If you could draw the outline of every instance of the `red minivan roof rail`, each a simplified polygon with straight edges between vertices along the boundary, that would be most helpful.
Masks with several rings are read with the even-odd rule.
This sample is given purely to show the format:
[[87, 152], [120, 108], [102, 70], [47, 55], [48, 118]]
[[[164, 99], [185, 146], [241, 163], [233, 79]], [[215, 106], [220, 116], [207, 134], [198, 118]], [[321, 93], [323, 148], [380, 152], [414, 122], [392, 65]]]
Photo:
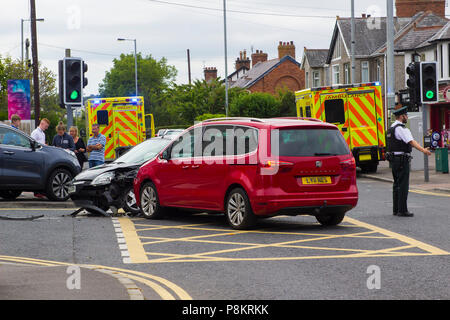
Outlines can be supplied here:
[[306, 120], [318, 122], [323, 122], [322, 120], [314, 118], [308, 117], [277, 117], [275, 118], [271, 118], [274, 119], [279, 119], [296, 120]]
[[242, 120], [258, 122], [264, 122], [264, 120], [259, 118], [243, 117], [223, 117], [221, 118], [213, 118], [202, 121], [204, 122], [208, 122], [219, 121], [226, 120], [224, 121], [231, 120]]

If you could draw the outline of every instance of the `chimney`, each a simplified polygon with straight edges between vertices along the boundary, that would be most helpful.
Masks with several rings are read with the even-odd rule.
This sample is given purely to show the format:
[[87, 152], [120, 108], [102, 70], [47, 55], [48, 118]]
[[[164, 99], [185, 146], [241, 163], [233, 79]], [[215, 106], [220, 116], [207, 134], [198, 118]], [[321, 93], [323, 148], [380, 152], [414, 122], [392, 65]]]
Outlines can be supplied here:
[[430, 11], [438, 16], [445, 17], [446, 0], [396, 0], [395, 4], [396, 6], [396, 16], [400, 18], [408, 18], [413, 16], [419, 12], [423, 12]]
[[217, 69], [214, 67], [205, 67], [204, 70], [205, 81], [208, 82], [209, 82], [217, 78]]
[[264, 62], [268, 60], [268, 54], [263, 52], [262, 50], [256, 50], [256, 52], [251, 55], [252, 65], [252, 67], [254, 67], [256, 63], [260, 62]]
[[283, 57], [288, 55], [295, 59], [295, 46], [293, 42], [293, 41], [288, 42], [284, 42], [280, 41], [279, 44], [278, 49], [278, 53], [279, 59], [282, 59]]
[[250, 60], [247, 56], [246, 54], [246, 50], [242, 51], [241, 50], [239, 58], [236, 59], [235, 65], [235, 69], [238, 70], [244, 66], [248, 68], [246, 69], [250, 69]]

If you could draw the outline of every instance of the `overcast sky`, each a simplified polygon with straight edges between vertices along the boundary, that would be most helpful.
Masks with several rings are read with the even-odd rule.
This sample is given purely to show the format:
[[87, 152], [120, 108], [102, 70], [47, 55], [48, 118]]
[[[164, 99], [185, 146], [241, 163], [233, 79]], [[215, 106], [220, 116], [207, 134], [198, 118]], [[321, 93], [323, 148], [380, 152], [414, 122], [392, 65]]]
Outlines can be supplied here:
[[[46, 0], [36, 0], [37, 17], [46, 21], [37, 23], [39, 60], [47, 67], [57, 74], [57, 61], [64, 57], [64, 48], [71, 48], [73, 56], [82, 57], [89, 65], [87, 94], [97, 94], [98, 85], [112, 66], [112, 60], [122, 53], [134, 53], [134, 47], [131, 41], [122, 42], [116, 41], [119, 37], [137, 39], [137, 50], [144, 55], [150, 54], [157, 59], [166, 57], [170, 65], [174, 65], [178, 69], [177, 83], [188, 83], [188, 74], [186, 50], [190, 48], [192, 79], [203, 79], [203, 67], [217, 67], [219, 76], [223, 78], [225, 73], [224, 42], [223, 0]], [[304, 48], [329, 48], [336, 15], [350, 17], [350, 0], [227, 0], [228, 73], [233, 72], [235, 59], [239, 56], [239, 51], [246, 49], [249, 56], [252, 50], [262, 50], [268, 53], [270, 59], [277, 57], [277, 46], [279, 41], [294, 41], [296, 48], [296, 58], [299, 62]], [[0, 55], [21, 58], [21, 19], [28, 19], [30, 15], [29, 0], [1, 0], [0, 21]], [[370, 13], [374, 16], [386, 16], [386, 0], [355, 0], [355, 15], [360, 17], [362, 13]], [[24, 38], [30, 38], [30, 22], [24, 22]]]

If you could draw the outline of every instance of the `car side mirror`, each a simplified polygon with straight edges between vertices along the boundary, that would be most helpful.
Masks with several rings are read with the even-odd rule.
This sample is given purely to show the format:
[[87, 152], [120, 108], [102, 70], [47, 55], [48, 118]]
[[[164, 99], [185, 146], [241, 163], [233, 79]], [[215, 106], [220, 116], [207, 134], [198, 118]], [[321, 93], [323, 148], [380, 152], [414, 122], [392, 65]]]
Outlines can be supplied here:
[[168, 148], [164, 150], [162, 154], [161, 152], [160, 159], [168, 161], [170, 158], [170, 148]]
[[30, 140], [30, 143], [32, 151], [35, 151], [37, 149], [37, 145], [38, 145], [36, 141], [34, 140]]

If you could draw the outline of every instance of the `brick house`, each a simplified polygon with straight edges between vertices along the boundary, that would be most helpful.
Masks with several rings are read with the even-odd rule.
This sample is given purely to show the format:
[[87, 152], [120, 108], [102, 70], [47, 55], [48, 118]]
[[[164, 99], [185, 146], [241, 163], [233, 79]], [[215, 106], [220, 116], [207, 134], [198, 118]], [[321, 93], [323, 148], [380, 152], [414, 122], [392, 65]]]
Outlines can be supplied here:
[[295, 46], [293, 42], [280, 42], [278, 46], [278, 58], [268, 60], [268, 55], [260, 50], [256, 50], [251, 56], [251, 68], [246, 69], [250, 64], [249, 59], [244, 55], [237, 59], [236, 64], [236, 71], [228, 76], [230, 83], [230, 87], [239, 87], [244, 88], [252, 92], [264, 92], [276, 94], [278, 89], [285, 88], [292, 91], [296, 91], [305, 88], [305, 73], [300, 67], [300, 63], [295, 60]]

